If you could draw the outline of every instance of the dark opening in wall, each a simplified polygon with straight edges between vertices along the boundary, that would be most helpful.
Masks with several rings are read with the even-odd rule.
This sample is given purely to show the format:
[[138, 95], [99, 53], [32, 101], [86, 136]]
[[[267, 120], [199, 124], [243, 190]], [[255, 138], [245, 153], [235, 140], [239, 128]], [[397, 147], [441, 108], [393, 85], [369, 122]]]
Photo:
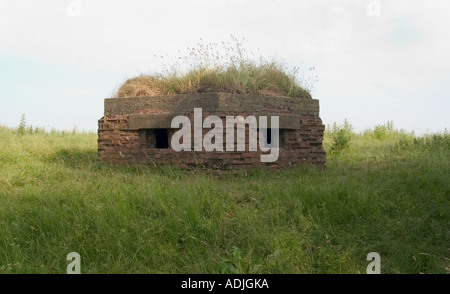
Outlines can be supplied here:
[[288, 134], [294, 132], [293, 130], [283, 129], [279, 129], [279, 147], [286, 147], [287, 144], [288, 146]]
[[266, 144], [266, 145], [270, 145], [272, 142], [272, 132], [271, 128], [268, 128], [267, 131]]
[[169, 137], [168, 130], [166, 129], [141, 129], [140, 131], [139, 129], [140, 142], [148, 148], [153, 149], [165, 149], [169, 148]]
[[269, 146], [272, 142], [272, 132], [271, 128], [263, 129], [259, 129], [259, 128], [257, 129], [258, 135], [258, 139], [260, 131], [265, 137], [264, 146]]
[[154, 129], [155, 138], [156, 140], [155, 147], [158, 149], [165, 149], [169, 148], [169, 144], [168, 131], [167, 129]]
[[[285, 146], [288, 142], [288, 137], [289, 133], [293, 132], [293, 130], [283, 129], [278, 129], [279, 133], [278, 138], [279, 144], [278, 144], [280, 148]], [[266, 136], [264, 144], [268, 147], [272, 144], [274, 138], [271, 127], [267, 129], [257, 129], [257, 133], [261, 132]], [[263, 132], [267, 131], [266, 132], [266, 133]]]

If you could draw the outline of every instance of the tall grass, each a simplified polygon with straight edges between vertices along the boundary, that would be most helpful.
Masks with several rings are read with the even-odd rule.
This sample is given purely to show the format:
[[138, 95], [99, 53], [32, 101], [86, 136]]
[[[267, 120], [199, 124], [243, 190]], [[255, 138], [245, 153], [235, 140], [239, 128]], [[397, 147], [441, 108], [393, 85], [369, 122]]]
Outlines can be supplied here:
[[310, 97], [309, 91], [314, 82], [313, 78], [299, 80], [299, 68], [291, 68], [284, 62], [266, 59], [261, 56], [247, 53], [242, 42], [233, 37], [231, 43], [211, 43], [207, 44], [199, 43], [196, 48], [188, 48], [188, 54], [177, 58], [178, 62], [164, 66], [165, 70], [158, 74], [145, 74], [129, 79], [122, 84], [116, 92], [115, 97], [121, 98], [126, 97], [165, 95], [188, 93], [217, 92], [225, 92], [247, 94], [280, 95], [294, 97]]
[[[74, 132], [45, 132], [18, 134], [16, 129], [0, 128], [0, 273], [65, 273], [67, 253], [75, 251], [81, 254], [81, 273], [365, 273], [368, 263], [365, 258], [370, 251], [381, 253], [381, 273], [449, 273], [450, 169], [450, 137], [448, 133], [419, 137], [392, 129], [378, 139], [375, 128], [359, 134], [351, 132], [348, 147], [329, 157], [324, 171], [303, 167], [274, 172], [257, 169], [244, 173], [215, 176], [205, 172], [185, 171], [170, 167], [153, 168], [141, 166], [115, 167], [97, 162], [96, 134], [81, 134]], [[325, 147], [329, 152], [335, 142], [331, 128], [325, 134]]]

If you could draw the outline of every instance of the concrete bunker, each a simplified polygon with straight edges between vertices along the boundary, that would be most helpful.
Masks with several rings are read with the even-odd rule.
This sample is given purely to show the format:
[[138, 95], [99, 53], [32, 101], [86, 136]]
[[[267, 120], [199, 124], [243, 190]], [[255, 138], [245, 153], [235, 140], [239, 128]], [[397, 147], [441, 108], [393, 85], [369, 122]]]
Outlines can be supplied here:
[[[182, 94], [163, 96], [120, 98], [107, 98], [104, 102], [104, 115], [98, 122], [98, 154], [100, 161], [117, 164], [169, 164], [184, 168], [205, 167], [215, 169], [236, 169], [257, 167], [278, 168], [300, 165], [325, 166], [325, 152], [322, 145], [324, 126], [319, 116], [319, 101], [307, 95], [303, 97], [270, 96], [260, 95], [225, 93], [209, 93]], [[255, 151], [250, 151], [249, 140], [249, 129], [247, 125], [244, 132], [245, 149], [229, 151], [225, 148], [221, 151], [208, 151], [203, 148], [197, 151], [193, 148], [189, 151], [176, 151], [171, 148], [171, 137], [180, 129], [172, 128], [172, 119], [179, 115], [183, 115], [194, 121], [194, 108], [201, 109], [202, 122], [207, 116], [217, 116], [225, 123], [227, 117], [267, 116], [269, 123], [265, 130], [256, 129], [258, 133], [263, 131], [268, 135], [263, 138], [268, 141], [257, 143], [271, 144], [271, 132], [270, 117], [277, 116], [279, 123], [279, 153], [276, 161], [270, 162], [260, 162], [261, 155], [267, 153], [259, 148]], [[203, 127], [201, 136], [204, 136], [211, 130]], [[224, 132], [222, 140], [224, 145], [228, 142]], [[193, 142], [198, 135], [192, 133]], [[239, 138], [234, 137], [234, 145]]]

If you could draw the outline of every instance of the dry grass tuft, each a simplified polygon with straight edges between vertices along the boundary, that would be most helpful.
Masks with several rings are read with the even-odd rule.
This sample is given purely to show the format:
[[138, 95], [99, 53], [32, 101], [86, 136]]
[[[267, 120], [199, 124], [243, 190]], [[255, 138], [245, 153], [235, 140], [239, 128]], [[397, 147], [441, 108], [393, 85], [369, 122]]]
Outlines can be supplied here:
[[144, 96], [172, 95], [177, 94], [214, 92], [223, 92], [245, 94], [273, 95], [295, 97], [311, 97], [307, 86], [305, 81], [301, 82], [297, 79], [298, 68], [291, 69], [287, 67], [285, 63], [269, 61], [261, 57], [255, 60], [247, 56], [241, 42], [233, 37], [234, 46], [224, 43], [222, 48], [217, 48], [217, 43], [211, 43], [207, 45], [198, 44], [198, 48], [192, 48], [187, 56], [177, 58], [183, 62], [170, 65], [170, 70], [165, 70], [165, 74], [143, 75], [126, 80], [117, 91], [114, 97], [121, 98]]

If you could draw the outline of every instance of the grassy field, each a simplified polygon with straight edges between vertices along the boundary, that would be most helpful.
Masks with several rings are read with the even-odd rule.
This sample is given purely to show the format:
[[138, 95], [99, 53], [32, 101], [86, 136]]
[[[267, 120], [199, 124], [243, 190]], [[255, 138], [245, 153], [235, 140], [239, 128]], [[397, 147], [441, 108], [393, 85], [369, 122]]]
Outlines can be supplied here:
[[182, 171], [174, 168], [116, 167], [98, 163], [96, 157], [96, 135], [67, 132], [44, 132], [40, 130], [0, 128], [0, 273], [66, 273], [68, 253], [74, 251], [81, 254], [81, 273], [365, 273], [368, 262], [365, 258], [369, 252], [381, 253], [381, 273], [448, 273], [450, 265], [450, 207], [450, 137], [448, 133], [420, 138], [396, 130], [389, 124], [358, 134], [351, 132], [350, 126], [328, 128], [324, 142], [328, 155], [326, 169], [300, 168], [285, 171], [269, 172], [257, 169], [250, 172], [217, 176], [203, 171]]

